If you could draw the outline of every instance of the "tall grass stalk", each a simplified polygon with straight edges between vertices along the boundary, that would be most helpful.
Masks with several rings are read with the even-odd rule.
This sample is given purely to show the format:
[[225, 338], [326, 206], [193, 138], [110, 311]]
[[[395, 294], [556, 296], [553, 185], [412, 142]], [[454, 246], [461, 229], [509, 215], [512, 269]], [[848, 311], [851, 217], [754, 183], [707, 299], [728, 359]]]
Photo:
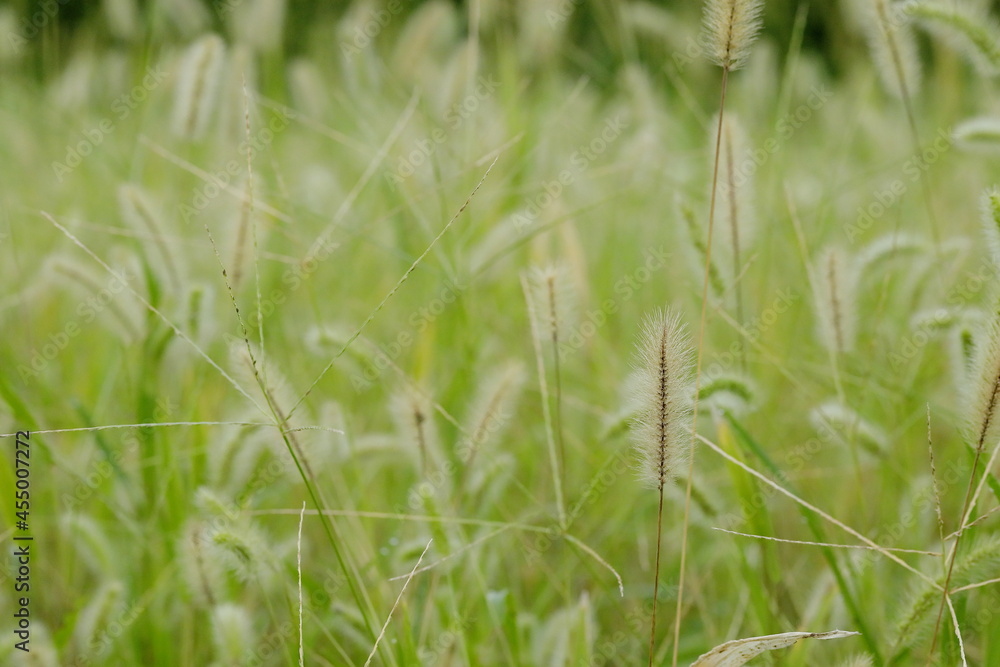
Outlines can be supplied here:
[[660, 571], [665, 484], [676, 475], [680, 466], [690, 455], [690, 435], [687, 429], [687, 421], [690, 416], [692, 393], [691, 382], [692, 370], [690, 345], [686, 331], [677, 316], [658, 312], [645, 322], [638, 352], [638, 380], [635, 388], [640, 408], [636, 419], [635, 440], [641, 462], [640, 471], [647, 483], [657, 490], [658, 502], [652, 614], [649, 647], [649, 659], [652, 664], [655, 647], [655, 633]]
[[[714, 157], [707, 238], [705, 245], [705, 265], [702, 288], [695, 373], [694, 402], [692, 412], [692, 433], [697, 431], [698, 399], [707, 315], [710, 271], [722, 133], [729, 74], [743, 64], [749, 54], [750, 47], [761, 27], [762, 0], [709, 0], [705, 6], [704, 23], [711, 39], [711, 58], [722, 70], [720, 98]], [[680, 564], [673, 636], [672, 666], [676, 667], [678, 659], [689, 524], [694, 466], [694, 455], [689, 460], [686, 487]], [[653, 665], [655, 636], [655, 613], [651, 622], [650, 637], [649, 666]]]
[[[899, 97], [903, 105], [914, 153], [920, 154], [920, 135], [915, 115], [913, 98], [919, 87], [921, 77], [917, 45], [903, 10], [888, 0], [871, 0], [874, 26], [870, 28], [870, 39], [878, 61], [879, 71], [888, 88]], [[920, 171], [921, 190], [935, 248], [940, 248], [940, 239], [930, 179], [926, 169]]]
[[554, 488], [556, 496], [558, 519], [560, 530], [565, 530], [567, 521], [558, 453], [554, 431], [553, 419], [551, 414], [549, 392], [546, 377], [542, 347], [542, 335], [537, 318], [537, 313], [531, 286], [527, 278], [522, 276], [522, 290], [524, 294], [529, 315], [529, 321], [536, 360], [546, 433], [546, 439]]

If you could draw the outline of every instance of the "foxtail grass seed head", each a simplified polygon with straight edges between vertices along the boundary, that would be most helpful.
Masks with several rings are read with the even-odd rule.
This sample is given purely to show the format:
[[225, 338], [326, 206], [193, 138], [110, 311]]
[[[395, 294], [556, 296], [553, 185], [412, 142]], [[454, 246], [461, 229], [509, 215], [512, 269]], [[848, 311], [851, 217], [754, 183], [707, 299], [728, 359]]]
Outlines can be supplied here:
[[900, 3], [907, 15], [912, 17], [921, 25], [965, 57], [985, 76], [994, 76], [1000, 72], [1000, 29], [995, 21], [985, 10], [986, 4], [973, 2], [947, 2], [930, 0]]
[[88, 652], [101, 630], [111, 624], [124, 610], [123, 600], [125, 591], [124, 585], [119, 580], [110, 580], [95, 591], [87, 604], [76, 616], [73, 631], [73, 638], [78, 650], [84, 653]]
[[699, 402], [705, 404], [709, 407], [735, 414], [739, 414], [747, 411], [753, 407], [757, 391], [752, 381], [748, 378], [735, 374], [733, 375], [721, 375], [709, 378], [703, 377], [698, 394]]
[[230, 427], [219, 435], [216, 445], [209, 449], [206, 455], [207, 461], [206, 472], [207, 481], [230, 497], [240, 497], [264, 458], [269, 439], [261, 432], [239, 427]]
[[133, 184], [125, 183], [118, 187], [118, 198], [119, 208], [122, 218], [142, 242], [142, 246], [156, 248], [159, 259], [155, 268], [161, 273], [165, 273], [176, 285], [180, 279], [176, 256], [170, 242], [164, 232], [164, 225], [160, 214], [147, 193], [141, 188]]
[[221, 74], [225, 53], [224, 41], [217, 35], [209, 34], [196, 41], [184, 52], [178, 78], [173, 115], [173, 129], [175, 134], [186, 139], [199, 139], [206, 133], [219, 93]]
[[976, 343], [979, 333], [985, 329], [983, 312], [971, 309], [963, 312], [961, 318], [950, 332], [947, 340], [949, 360], [955, 385], [959, 395], [965, 393], [974, 376], [974, 365], [976, 361]]
[[693, 354], [686, 329], [678, 316], [667, 312], [657, 312], [648, 318], [644, 324], [637, 352], [637, 368], [635, 390], [639, 409], [634, 423], [633, 436], [640, 460], [642, 477], [653, 487], [662, 489], [666, 482], [675, 476], [680, 466], [689, 457], [691, 448], [690, 421], [693, 393]]
[[211, 23], [212, 17], [206, 5], [198, 0], [161, 0], [157, 5], [157, 10], [162, 10], [166, 17], [179, 31], [184, 37], [190, 37], [198, 34], [205, 30]]
[[116, 38], [132, 42], [139, 35], [141, 22], [139, 11], [136, 0], [104, 0], [103, 5], [104, 13], [109, 29]]
[[971, 380], [967, 385], [968, 436], [971, 444], [977, 448], [990, 447], [1000, 441], [1000, 317], [995, 312], [983, 331], [976, 336]]
[[857, 444], [860, 448], [877, 457], [884, 457], [889, 452], [889, 439], [884, 430], [863, 417], [859, 413], [837, 401], [829, 401], [814, 408], [809, 415], [810, 421], [816, 430], [837, 442], [842, 446], [847, 447]]
[[224, 581], [224, 571], [218, 558], [209, 551], [208, 539], [210, 528], [199, 521], [193, 519], [185, 526], [177, 545], [178, 560], [183, 583], [194, 601], [201, 608], [207, 608], [214, 605], [219, 593], [216, 589], [221, 588]]
[[265, 536], [251, 524], [244, 522], [239, 522], [212, 531], [209, 535], [210, 552], [223, 566], [227, 570], [234, 574], [239, 581], [244, 582], [252, 581], [261, 575], [270, 574], [272, 563]]
[[909, 19], [899, 4], [890, 0], [867, 0], [863, 25], [880, 80], [887, 92], [901, 99], [914, 96], [919, 90], [921, 81], [921, 71], [917, 45], [911, 28]]
[[284, 30], [287, 0], [247, 0], [240, 6], [239, 11], [232, 11], [227, 14], [226, 18], [232, 34], [238, 42], [260, 52], [273, 52], [280, 47]]
[[491, 373], [476, 393], [470, 404], [465, 422], [467, 441], [461, 444], [458, 452], [459, 458], [468, 461], [474, 453], [497, 437], [510, 422], [518, 398], [525, 380], [525, 371], [522, 365], [515, 363], [510, 363]]
[[567, 333], [571, 327], [575, 314], [575, 301], [568, 271], [564, 265], [558, 264], [540, 268], [534, 268], [529, 275], [529, 285], [532, 291], [532, 302], [535, 308], [534, 316], [539, 328], [539, 334], [548, 347], [554, 344], [559, 350], [560, 356], [564, 356], [567, 350]]
[[891, 233], [878, 237], [858, 252], [856, 259], [857, 271], [859, 275], [871, 270], [875, 270], [892, 261], [921, 255], [932, 249], [925, 239], [917, 235], [908, 233]]
[[919, 311], [913, 315], [910, 321], [910, 330], [915, 331], [922, 330], [930, 334], [936, 334], [943, 333], [959, 324], [964, 319], [963, 311], [941, 307]]
[[[723, 117], [720, 140], [718, 114], [710, 122], [710, 146], [712, 160], [718, 140], [719, 147], [719, 180], [717, 192], [717, 219], [720, 225], [719, 240], [732, 259], [742, 263], [749, 254], [748, 250], [752, 243], [755, 229], [752, 200], [753, 187], [752, 176], [758, 165], [750, 158], [745, 132], [739, 118], [733, 111]], [[735, 281], [738, 276], [734, 275], [730, 278]]]
[[250, 614], [244, 606], [229, 603], [222, 603], [211, 610], [211, 626], [217, 664], [224, 665], [231, 665], [242, 664], [246, 653], [249, 648], [256, 646], [257, 638], [253, 630], [253, 626]]
[[[941, 597], [941, 590], [930, 581], [920, 581], [915, 584], [909, 595], [904, 597], [898, 607], [900, 611], [893, 635], [893, 646], [913, 646], [922, 644], [930, 639], [934, 616], [933, 612], [937, 607]], [[970, 546], [965, 547], [956, 559], [950, 583], [956, 588], [975, 582], [995, 578], [997, 569], [1000, 565], [1000, 540], [994, 535], [977, 541]], [[944, 661], [934, 664], [961, 664], [957, 661]]]
[[[432, 0], [420, 4], [406, 19], [405, 25], [395, 40], [392, 59], [394, 71], [405, 80], [412, 80], [424, 77], [436, 78], [441, 68], [433, 62], [435, 56], [441, 58], [453, 45], [460, 29], [460, 20], [453, 5], [442, 0]], [[357, 18], [362, 26], [369, 18], [369, 13], [363, 4], [358, 4]], [[344, 25], [344, 28], [354, 29], [354, 25]]]
[[393, 398], [391, 404], [392, 413], [402, 439], [402, 450], [412, 454], [419, 464], [418, 470], [422, 476], [434, 462], [440, 460], [441, 450], [433, 403], [427, 396], [412, 389], [406, 389], [396, 394]]
[[301, 114], [309, 118], [318, 119], [324, 118], [329, 107], [328, 87], [324, 79], [322, 72], [315, 62], [306, 58], [297, 58], [290, 63], [286, 70], [286, 76], [293, 105]]
[[813, 268], [814, 302], [817, 318], [817, 330], [820, 341], [827, 350], [837, 353], [849, 352], [853, 349], [856, 336], [856, 273], [854, 264], [843, 249], [833, 246], [823, 252], [815, 262]]
[[91, 569], [94, 573], [107, 577], [113, 576], [120, 571], [121, 564], [113, 547], [113, 542], [98, 522], [90, 516], [80, 513], [66, 514], [63, 525], [63, 535], [71, 539], [73, 546], [73, 551], [77, 559]]
[[750, 48], [762, 26], [763, 0], [707, 0], [704, 11], [704, 25], [708, 35], [709, 54], [713, 62], [728, 71], [739, 69], [745, 62], [749, 54]]
[[99, 274], [89, 266], [72, 258], [56, 256], [49, 261], [46, 273], [70, 288], [80, 298], [84, 308], [95, 316], [95, 321], [108, 328], [127, 344], [141, 338], [144, 309], [127, 293], [127, 287], [139, 287], [141, 271], [136, 262], [129, 262], [126, 268], [120, 269], [113, 266], [115, 272], [113, 277], [105, 272]]
[[968, 119], [957, 124], [952, 131], [953, 141], [958, 148], [969, 152], [992, 154], [1000, 153], [1000, 118], [992, 116], [982, 116]]

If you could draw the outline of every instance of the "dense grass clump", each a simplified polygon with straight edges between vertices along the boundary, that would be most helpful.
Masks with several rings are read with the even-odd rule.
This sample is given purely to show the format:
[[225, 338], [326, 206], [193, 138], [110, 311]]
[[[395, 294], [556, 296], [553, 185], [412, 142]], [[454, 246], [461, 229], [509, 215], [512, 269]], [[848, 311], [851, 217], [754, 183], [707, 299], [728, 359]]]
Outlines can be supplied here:
[[[31, 534], [30, 654], [15, 646], [16, 618], [4, 617], [0, 663], [16, 665], [620, 665], [645, 664], [1000, 665], [997, 508], [1000, 504], [1000, 217], [995, 22], [979, 3], [864, 1], [776, 16], [786, 4], [710, 0], [701, 13], [649, 3], [360, 2], [313, 14], [280, 0], [214, 3], [119, 0], [27, 30], [38, 5], [0, 8], [0, 50], [0, 256], [0, 429], [12, 455], [0, 459], [0, 528], [8, 553]], [[814, 44], [815, 10], [859, 46], [848, 53]], [[29, 511], [18, 497], [17, 431], [31, 431]], [[17, 560], [0, 562], [0, 607], [21, 609]]]

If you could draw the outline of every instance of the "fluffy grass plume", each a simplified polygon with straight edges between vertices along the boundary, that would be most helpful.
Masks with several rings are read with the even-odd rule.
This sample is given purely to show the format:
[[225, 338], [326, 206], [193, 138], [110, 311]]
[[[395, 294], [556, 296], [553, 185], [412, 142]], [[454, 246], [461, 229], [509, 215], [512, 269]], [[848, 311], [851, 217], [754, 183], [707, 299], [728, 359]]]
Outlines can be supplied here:
[[1000, 118], [989, 116], [980, 116], [965, 120], [957, 124], [952, 131], [953, 140], [958, 147], [965, 151], [983, 153], [995, 154], [1000, 151]]
[[647, 319], [644, 325], [637, 355], [638, 372], [635, 387], [639, 408], [634, 427], [634, 439], [641, 463], [641, 476], [650, 486], [662, 490], [667, 481], [675, 476], [680, 465], [688, 459], [692, 440], [689, 433], [693, 374], [692, 352], [686, 328], [678, 316], [667, 312], [657, 312]]
[[198, 139], [205, 135], [217, 97], [225, 48], [223, 40], [218, 35], [210, 34], [201, 38], [189, 47], [183, 56], [177, 84], [177, 89], [173, 114], [173, 127], [175, 134], [187, 139]]
[[510, 363], [491, 373], [478, 389], [469, 406], [465, 422], [466, 439], [458, 445], [458, 456], [467, 465], [471, 465], [476, 453], [503, 430], [512, 416], [515, 405], [525, 380], [525, 370], [520, 364]]
[[566, 459], [562, 420], [563, 405], [562, 390], [561, 350], [573, 311], [569, 285], [569, 275], [565, 268], [559, 265], [533, 269], [530, 277], [529, 284], [534, 293], [532, 299], [536, 309], [535, 319], [539, 324], [540, 334], [552, 348], [552, 368], [554, 384], [554, 422], [553, 426], [559, 454], [560, 468], [565, 475]]
[[709, 37], [709, 55], [713, 61], [727, 71], [733, 71], [740, 68], [746, 61], [752, 44], [761, 28], [763, 4], [762, 0], [709, 0], [705, 6], [704, 15], [704, 25]]
[[928, 242], [923, 238], [914, 234], [896, 232], [880, 236], [868, 244], [856, 254], [857, 274], [861, 274], [878, 269], [893, 261], [928, 252], [929, 248]]
[[655, 651], [656, 615], [661, 552], [664, 487], [667, 481], [675, 476], [679, 466], [690, 458], [691, 438], [688, 430], [692, 422], [693, 376], [693, 353], [686, 330], [679, 317], [668, 312], [659, 311], [650, 316], [644, 324], [637, 355], [637, 372], [634, 384], [639, 407], [634, 426], [634, 438], [641, 464], [640, 471], [643, 479], [658, 491], [658, 501], [653, 602], [653, 610], [650, 623], [649, 666], [653, 664]]
[[752, 380], [741, 375], [735, 374], [724, 374], [714, 377], [703, 378], [698, 394], [699, 403], [707, 403], [711, 408], [735, 414], [742, 413], [753, 407], [757, 391]]
[[403, 441], [404, 450], [415, 451], [419, 460], [419, 470], [422, 476], [426, 475], [429, 465], [439, 457], [440, 453], [439, 437], [434, 418], [433, 406], [429, 398], [424, 394], [411, 389], [407, 389], [396, 394], [392, 401], [392, 413]]
[[162, 270], [168, 276], [173, 286], [180, 287], [180, 271], [164, 230], [164, 226], [161, 217], [147, 195], [141, 187], [127, 183], [120, 186], [118, 190], [118, 201], [122, 219], [142, 238], [148, 239], [143, 248], [155, 247], [161, 258]]
[[720, 153], [720, 180], [718, 194], [718, 204], [723, 227], [720, 240], [730, 259], [731, 288], [735, 295], [737, 321], [744, 322], [742, 291], [738, 284], [754, 232], [751, 199], [753, 189], [751, 180], [745, 171], [748, 152], [745, 132], [737, 116], [731, 112], [723, 118], [717, 118], [711, 123], [712, 131], [709, 144], [714, 149], [718, 145]]
[[[720, 218], [727, 228], [723, 238], [736, 258], [752, 243], [755, 229], [753, 224], [752, 205], [753, 182], [747, 165], [749, 152], [746, 133], [738, 115], [730, 111], [720, 124], [717, 118], [711, 123], [712, 131], [710, 144], [713, 150], [717, 139], [720, 139], [721, 161], [721, 180], [719, 192]], [[715, 136], [721, 124], [721, 138]]]
[[920, 88], [921, 72], [917, 44], [910, 25], [910, 20], [898, 5], [888, 0], [866, 0], [866, 6], [862, 8], [862, 26], [865, 31], [878, 76], [887, 92], [907, 102]]
[[253, 623], [251, 617], [246, 608], [240, 605], [229, 603], [224, 603], [215, 607], [211, 613], [211, 621], [214, 645], [219, 664], [238, 664], [244, 659], [244, 655], [255, 646], [256, 638], [253, 631]]
[[[941, 597], [941, 592], [925, 580], [916, 584], [908, 596], [903, 598], [899, 606], [900, 610], [894, 633], [894, 643], [899, 655], [907, 648], [928, 641], [934, 608]], [[994, 536], [974, 542], [958, 560], [948, 578], [951, 587], [959, 587], [994, 577], [1000, 562], [1000, 541]], [[949, 663], [947, 659], [940, 664], [958, 664], [957, 658]], [[940, 577], [936, 582], [941, 584]]]
[[826, 349], [835, 353], [847, 352], [853, 349], [856, 335], [856, 320], [855, 303], [856, 281], [855, 268], [844, 251], [836, 247], [831, 247], [822, 253], [814, 268], [814, 294], [817, 317], [819, 339]]
[[986, 331], [979, 335], [973, 368], [974, 376], [968, 387], [967, 403], [968, 407], [968, 435], [972, 444], [981, 451], [984, 447], [1000, 441], [1000, 320], [994, 318], [987, 327]]
[[983, 75], [994, 76], [1000, 72], [1000, 29], [992, 18], [984, 11], [984, 7], [970, 2], [959, 3], [951, 2], [930, 1], [905, 3], [905, 12], [933, 34], [970, 60]]
[[856, 442], [861, 448], [873, 455], [879, 457], [886, 455], [889, 449], [889, 437], [881, 428], [863, 417], [852, 409], [836, 401], [828, 401], [814, 408], [810, 413], [809, 418], [816, 430], [821, 433], [827, 433], [844, 446], [849, 446]]

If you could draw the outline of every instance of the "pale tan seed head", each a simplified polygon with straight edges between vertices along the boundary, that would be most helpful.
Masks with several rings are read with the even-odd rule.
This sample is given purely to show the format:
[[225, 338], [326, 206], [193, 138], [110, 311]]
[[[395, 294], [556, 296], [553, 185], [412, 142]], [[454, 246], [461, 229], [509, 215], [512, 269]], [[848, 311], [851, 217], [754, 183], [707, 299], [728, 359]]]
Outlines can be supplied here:
[[690, 421], [693, 393], [693, 354], [687, 332], [679, 317], [668, 312], [656, 312], [645, 322], [637, 352], [637, 375], [634, 389], [639, 407], [633, 430], [634, 441], [639, 454], [642, 477], [653, 487], [662, 489], [665, 483], [674, 476], [682, 463], [687, 460], [691, 448]]
[[705, 6], [703, 19], [708, 38], [708, 54], [711, 60], [728, 71], [736, 70], [744, 64], [749, 54], [750, 48], [762, 25], [763, 0], [708, 0]]

